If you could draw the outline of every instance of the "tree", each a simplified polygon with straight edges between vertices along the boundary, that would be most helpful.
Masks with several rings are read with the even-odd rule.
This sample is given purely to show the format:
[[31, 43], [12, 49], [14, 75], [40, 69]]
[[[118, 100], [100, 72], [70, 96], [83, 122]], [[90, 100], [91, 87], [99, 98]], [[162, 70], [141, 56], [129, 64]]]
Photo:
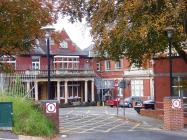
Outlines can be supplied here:
[[[32, 48], [35, 43], [35, 39], [38, 38], [42, 37], [44, 34], [42, 30], [41, 31], [41, 27], [46, 25], [49, 24], [55, 23], [57, 18], [59, 14], [69, 16], [72, 22], [82, 18], [82, 12], [79, 1], [69, 0], [13, 0], [0, 0], [0, 56], [5, 55], [18, 54], [22, 53], [22, 54], [28, 51]], [[9, 68], [4, 65], [0, 63], [0, 69], [3, 70]], [[57, 32], [56, 36], [54, 35], [56, 39], [59, 38], [58, 34]]]
[[50, 10], [49, 6], [43, 7], [44, 3], [43, 4], [41, 0], [1, 0], [0, 3], [0, 47], [1, 45], [0, 51], [1, 55], [11, 54], [12, 52], [16, 53], [20, 53], [20, 52], [25, 50], [27, 45], [28, 48], [33, 42], [35, 38], [39, 35], [41, 31], [40, 28], [48, 23], [50, 23], [54, 20], [50, 14], [51, 8]]
[[181, 43], [187, 40], [186, 35], [184, 31], [184, 22], [187, 21], [187, 0], [99, 0], [90, 0], [87, 5], [88, 19], [92, 28], [92, 33], [94, 40], [96, 44], [96, 49], [102, 57], [107, 53], [111, 59], [118, 59], [125, 56], [129, 60], [131, 64], [133, 63], [139, 66], [143, 64], [157, 53], [166, 51], [168, 44], [167, 36], [165, 35], [164, 30], [167, 26], [173, 26], [176, 30], [174, 36], [172, 40], [173, 45], [180, 55], [187, 61], [187, 54], [183, 51]]
[[32, 47], [31, 44], [35, 43], [34, 41], [37, 37], [41, 37], [43, 35], [42, 32], [41, 27], [46, 25], [49, 24], [55, 23], [57, 18], [58, 18], [59, 13], [63, 16], [68, 16], [72, 22], [82, 19], [83, 15], [82, 13], [83, 11], [81, 7], [81, 1], [79, 0], [76, 1], [72, 0], [18, 0], [1, 0], [0, 3], [0, 47], [1, 45], [0, 52], [2, 54], [9, 54], [12, 52], [16, 53], [20, 53], [20, 50], [24, 51], [26, 47]]

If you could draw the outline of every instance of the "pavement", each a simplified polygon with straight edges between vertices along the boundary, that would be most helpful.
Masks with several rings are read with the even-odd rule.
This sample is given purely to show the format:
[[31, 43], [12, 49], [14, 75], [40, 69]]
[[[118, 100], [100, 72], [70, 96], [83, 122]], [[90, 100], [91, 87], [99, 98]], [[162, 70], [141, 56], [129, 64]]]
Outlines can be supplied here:
[[[128, 120], [138, 122], [144, 124], [148, 124], [157, 128], [163, 129], [163, 121], [158, 119], [149, 117], [143, 116], [137, 113], [134, 109], [130, 108], [118, 108], [119, 110], [118, 116], [120, 117], [124, 117]], [[116, 107], [115, 109], [117, 110]]]
[[10, 131], [0, 131], [0, 140], [18, 140], [18, 136], [14, 134]]
[[118, 114], [117, 112], [117, 108], [113, 108], [106, 106], [104, 107], [94, 107], [70, 108], [66, 108], [60, 109], [60, 132], [63, 133], [74, 133], [78, 132], [80, 133], [97, 131], [95, 132], [104, 132], [119, 131], [123, 130], [124, 131], [135, 130], [139, 129], [143, 130], [147, 129], [152, 130], [161, 130], [162, 128], [162, 121], [155, 119], [147, 117], [142, 116], [138, 114], [137, 113], [134, 109], [130, 108], [125, 108], [125, 116], [124, 113], [124, 109], [120, 108], [118, 108]]
[[[118, 112], [116, 107], [112, 108], [107, 106], [104, 107], [93, 107], [71, 108], [63, 108], [60, 110], [60, 114], [63, 119], [61, 123], [61, 125], [65, 127], [61, 132], [66, 135], [67, 134], [71, 134], [78, 133], [80, 134], [85, 133], [100, 132], [111, 132], [109, 133], [116, 132], [122, 132], [137, 131], [158, 131], [166, 134], [173, 135], [178, 135], [182, 136], [187, 137], [187, 127], [182, 130], [178, 131], [169, 131], [163, 130], [163, 123], [161, 120], [154, 118], [143, 116], [137, 113], [134, 109], [130, 108], [118, 108]], [[94, 121], [97, 125], [96, 126], [91, 122]], [[115, 123], [115, 127], [116, 125], [118, 126], [113, 128], [114, 125], [111, 123]], [[124, 123], [120, 122], [123, 120], [127, 121]], [[101, 117], [102, 118], [97, 118], [97, 117]], [[89, 121], [90, 119], [93, 121]]]

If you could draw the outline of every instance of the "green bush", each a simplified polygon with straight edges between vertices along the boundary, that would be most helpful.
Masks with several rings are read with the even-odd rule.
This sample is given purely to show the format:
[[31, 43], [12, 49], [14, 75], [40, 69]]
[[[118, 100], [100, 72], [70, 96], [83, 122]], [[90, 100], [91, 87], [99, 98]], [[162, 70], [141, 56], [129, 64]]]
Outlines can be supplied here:
[[36, 108], [33, 101], [26, 99], [28, 100], [18, 97], [9, 97], [1, 96], [0, 98], [0, 102], [13, 102], [13, 114], [14, 112], [13, 119], [14, 124], [13, 128], [13, 132], [17, 134], [25, 135], [40, 136], [53, 136], [55, 133], [55, 128], [52, 122], [45, 117], [41, 111], [40, 109]]

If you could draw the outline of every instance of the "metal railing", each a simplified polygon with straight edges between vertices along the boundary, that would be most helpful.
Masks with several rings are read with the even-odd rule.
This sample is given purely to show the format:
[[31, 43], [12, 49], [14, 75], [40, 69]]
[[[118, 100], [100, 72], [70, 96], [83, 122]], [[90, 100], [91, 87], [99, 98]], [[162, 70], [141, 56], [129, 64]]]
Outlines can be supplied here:
[[34, 87], [33, 81], [34, 82], [36, 78], [36, 76], [34, 75], [28, 75], [12, 73], [10, 74], [11, 73], [6, 74], [8, 73], [0, 73], [0, 93], [1, 95], [18, 96], [23, 97], [27, 95], [29, 95], [26, 97], [31, 97], [34, 91], [27, 91], [27, 82], [29, 82], [29, 85], [32, 90]]
[[[67, 69], [69, 70], [50, 70], [50, 73], [51, 77], [66, 76], [95, 76], [95, 74], [93, 70], [83, 70], [79, 69], [75, 70]], [[16, 70], [15, 73], [25, 75], [34, 75], [38, 77], [44, 77], [48, 76], [48, 71], [46, 70]]]

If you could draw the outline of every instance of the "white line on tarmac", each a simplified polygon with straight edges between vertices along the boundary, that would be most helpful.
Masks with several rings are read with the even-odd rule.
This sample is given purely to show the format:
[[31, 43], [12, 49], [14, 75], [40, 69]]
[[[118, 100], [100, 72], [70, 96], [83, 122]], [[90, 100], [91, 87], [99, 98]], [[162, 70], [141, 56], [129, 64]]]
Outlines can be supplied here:
[[[84, 125], [77, 127], [64, 131], [63, 132], [63, 133], [66, 132], [74, 130], [79, 129], [83, 127], [90, 125], [88, 124], [86, 125]], [[96, 124], [100, 124], [102, 122], [110, 119], [114, 117], [110, 117], [103, 120], [92, 123], [95, 125]], [[85, 121], [87, 122], [91, 121], [89, 120], [90, 121]], [[95, 120], [97, 118], [96, 116]], [[99, 116], [102, 117], [104, 116]], [[83, 123], [85, 123], [84, 121]], [[98, 116], [98, 118], [99, 118], [99, 117]]]
[[[77, 122], [83, 122], [80, 120], [82, 120], [92, 117], [90, 116], [86, 116], [88, 117], [83, 117], [80, 119], [78, 119], [66, 122], [62, 122], [63, 125], [71, 124]], [[95, 119], [95, 118], [94, 117], [94, 119]], [[90, 121], [90, 120], [89, 119], [89, 121]]]
[[126, 124], [126, 122], [124, 123], [122, 123], [110, 128], [105, 131], [105, 132], [109, 132], [114, 129], [122, 125]]
[[[99, 116], [97, 117], [96, 117], [86, 121], [80, 122], [79, 125], [81, 124], [81, 125], [94, 120], [101, 118], [103, 118], [103, 116]], [[88, 125], [85, 125], [77, 127], [71, 129], [72, 130], [79, 129], [85, 126], [86, 126]], [[70, 126], [74, 126], [73, 122], [71, 125], [67, 125]], [[64, 127], [64, 129], [67, 129], [67, 128]], [[70, 131], [70, 130], [69, 128], [68, 131]], [[65, 132], [66, 132], [66, 131], [65, 130]]]
[[90, 112], [90, 110], [89, 110], [84, 114], [89, 114]]
[[109, 114], [107, 110], [105, 110], [105, 113], [108, 115]]
[[138, 127], [138, 125], [139, 127], [141, 123], [139, 123], [137, 124], [129, 130], [127, 131], [132, 131]]
[[81, 132], [82, 133], [84, 133], [90, 130], [95, 130], [93, 129], [97, 128], [108, 125], [109, 124], [114, 123], [120, 120], [114, 120], [116, 121], [109, 122], [102, 125], [100, 125], [93, 127]]

